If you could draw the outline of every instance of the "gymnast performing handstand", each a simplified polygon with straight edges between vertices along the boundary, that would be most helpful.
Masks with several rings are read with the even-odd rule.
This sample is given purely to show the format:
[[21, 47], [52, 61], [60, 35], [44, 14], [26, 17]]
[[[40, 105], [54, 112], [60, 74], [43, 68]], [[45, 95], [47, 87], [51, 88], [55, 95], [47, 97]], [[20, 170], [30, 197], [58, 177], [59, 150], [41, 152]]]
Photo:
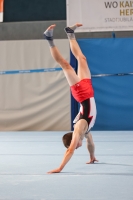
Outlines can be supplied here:
[[85, 136], [86, 138], [87, 144], [87, 148], [89, 152], [90, 156], [90, 161], [86, 163], [88, 164], [96, 162], [94, 161], [98, 161], [95, 157], [95, 147], [90, 130], [94, 125], [96, 118], [96, 108], [94, 96], [94, 91], [92, 86], [91, 75], [87, 62], [86, 58], [83, 54], [76, 40], [74, 30], [79, 27], [83, 25], [78, 23], [73, 26], [65, 28], [65, 33], [66, 31], [70, 43], [70, 47], [73, 54], [77, 60], [78, 62], [78, 71], [77, 75], [76, 73], [69, 63], [64, 59], [57, 48], [54, 43], [53, 36], [53, 31], [56, 25], [55, 24], [50, 26], [44, 33], [44, 37], [48, 42], [50, 47], [50, 51], [52, 56], [57, 63], [61, 66], [65, 75], [69, 85], [70, 85], [71, 92], [76, 101], [80, 103], [80, 110], [74, 121], [74, 131], [69, 133], [65, 134], [62, 139], [64, 144], [67, 149], [64, 156], [62, 161], [59, 167], [55, 169], [48, 172], [49, 174], [54, 173], [58, 173], [62, 171], [62, 170], [71, 158], [74, 153], [75, 149], [82, 146], [82, 142]]

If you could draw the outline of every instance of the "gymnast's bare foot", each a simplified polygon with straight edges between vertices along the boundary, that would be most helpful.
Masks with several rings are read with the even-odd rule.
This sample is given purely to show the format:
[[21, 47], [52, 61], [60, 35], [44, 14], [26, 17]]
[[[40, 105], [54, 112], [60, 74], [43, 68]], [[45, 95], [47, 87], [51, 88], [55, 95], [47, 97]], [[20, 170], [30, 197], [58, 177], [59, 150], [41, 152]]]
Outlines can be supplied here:
[[53, 36], [53, 32], [56, 25], [54, 24], [50, 26], [49, 26], [43, 34], [44, 35], [44, 39], [48, 40], [50, 47], [52, 47], [52, 49], [55, 45], [54, 46]]
[[85, 164], [93, 164], [94, 162], [98, 162], [98, 160], [94, 157], [93, 159], [89, 159], [91, 160]]
[[84, 26], [80, 23], [76, 23], [75, 26], [79, 27], [82, 26]]
[[75, 35], [74, 32], [76, 29], [77, 28], [83, 25], [81, 23], [77, 23], [75, 24], [72, 26], [71, 26], [64, 28], [65, 32], [66, 32], [69, 39], [75, 39]]
[[46, 31], [47, 31], [51, 30], [55, 28], [56, 24], [52, 24], [54, 25], [49, 26]]

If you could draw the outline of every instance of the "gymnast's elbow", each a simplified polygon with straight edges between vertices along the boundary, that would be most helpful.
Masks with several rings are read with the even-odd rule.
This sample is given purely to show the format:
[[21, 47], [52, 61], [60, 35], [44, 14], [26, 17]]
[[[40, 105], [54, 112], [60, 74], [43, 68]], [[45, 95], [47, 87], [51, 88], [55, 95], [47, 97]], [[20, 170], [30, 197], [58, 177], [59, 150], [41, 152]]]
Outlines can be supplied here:
[[72, 155], [74, 154], [74, 150], [76, 150], [69, 147], [67, 150], [68, 155], [69, 154], [73, 154]]

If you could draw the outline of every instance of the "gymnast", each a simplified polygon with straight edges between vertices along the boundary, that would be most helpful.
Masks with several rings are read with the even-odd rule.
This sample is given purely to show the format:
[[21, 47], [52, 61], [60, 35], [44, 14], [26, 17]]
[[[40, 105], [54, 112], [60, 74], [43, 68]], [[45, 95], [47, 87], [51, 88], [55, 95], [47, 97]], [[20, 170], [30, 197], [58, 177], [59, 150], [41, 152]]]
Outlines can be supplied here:
[[95, 147], [92, 136], [90, 132], [90, 130], [94, 125], [96, 118], [96, 108], [94, 96], [94, 91], [92, 86], [91, 75], [87, 62], [86, 58], [83, 54], [76, 40], [74, 30], [79, 27], [83, 25], [79, 23], [78, 23], [70, 27], [67, 27], [64, 29], [67, 34], [70, 43], [70, 47], [73, 54], [77, 60], [78, 62], [78, 71], [77, 75], [76, 73], [69, 63], [64, 59], [57, 48], [54, 43], [53, 36], [53, 31], [56, 25], [54, 24], [49, 27], [48, 28], [44, 33], [44, 37], [48, 42], [50, 47], [50, 51], [52, 56], [57, 63], [62, 67], [64, 74], [65, 75], [71, 90], [71, 92], [76, 101], [80, 103], [80, 110], [74, 121], [74, 128], [73, 132], [68, 133], [64, 135], [62, 139], [64, 144], [67, 149], [65, 153], [62, 161], [59, 167], [55, 169], [48, 172], [48, 174], [61, 172], [62, 170], [71, 158], [74, 153], [74, 150], [82, 146], [82, 142], [85, 136], [87, 143], [87, 148], [89, 152], [90, 156], [90, 160], [86, 164], [94, 163], [95, 161], [98, 162], [98, 161], [95, 156]]

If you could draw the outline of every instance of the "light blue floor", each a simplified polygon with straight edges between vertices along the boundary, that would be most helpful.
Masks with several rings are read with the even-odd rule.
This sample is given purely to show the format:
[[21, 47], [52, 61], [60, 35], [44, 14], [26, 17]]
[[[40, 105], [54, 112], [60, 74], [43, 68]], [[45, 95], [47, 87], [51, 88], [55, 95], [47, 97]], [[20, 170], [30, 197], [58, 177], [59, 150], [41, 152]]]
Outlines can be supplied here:
[[133, 131], [122, 131], [124, 132], [117, 131], [103, 132], [93, 131], [92, 133], [96, 148], [96, 157], [100, 162], [96, 164], [86, 165], [85, 163], [90, 159], [86, 147], [85, 139], [82, 147], [75, 151], [74, 155], [70, 161], [61, 173], [49, 175], [46, 172], [59, 166], [64, 154], [65, 149], [62, 143], [62, 137], [65, 132], [1, 132], [0, 135], [0, 200], [133, 200]]

